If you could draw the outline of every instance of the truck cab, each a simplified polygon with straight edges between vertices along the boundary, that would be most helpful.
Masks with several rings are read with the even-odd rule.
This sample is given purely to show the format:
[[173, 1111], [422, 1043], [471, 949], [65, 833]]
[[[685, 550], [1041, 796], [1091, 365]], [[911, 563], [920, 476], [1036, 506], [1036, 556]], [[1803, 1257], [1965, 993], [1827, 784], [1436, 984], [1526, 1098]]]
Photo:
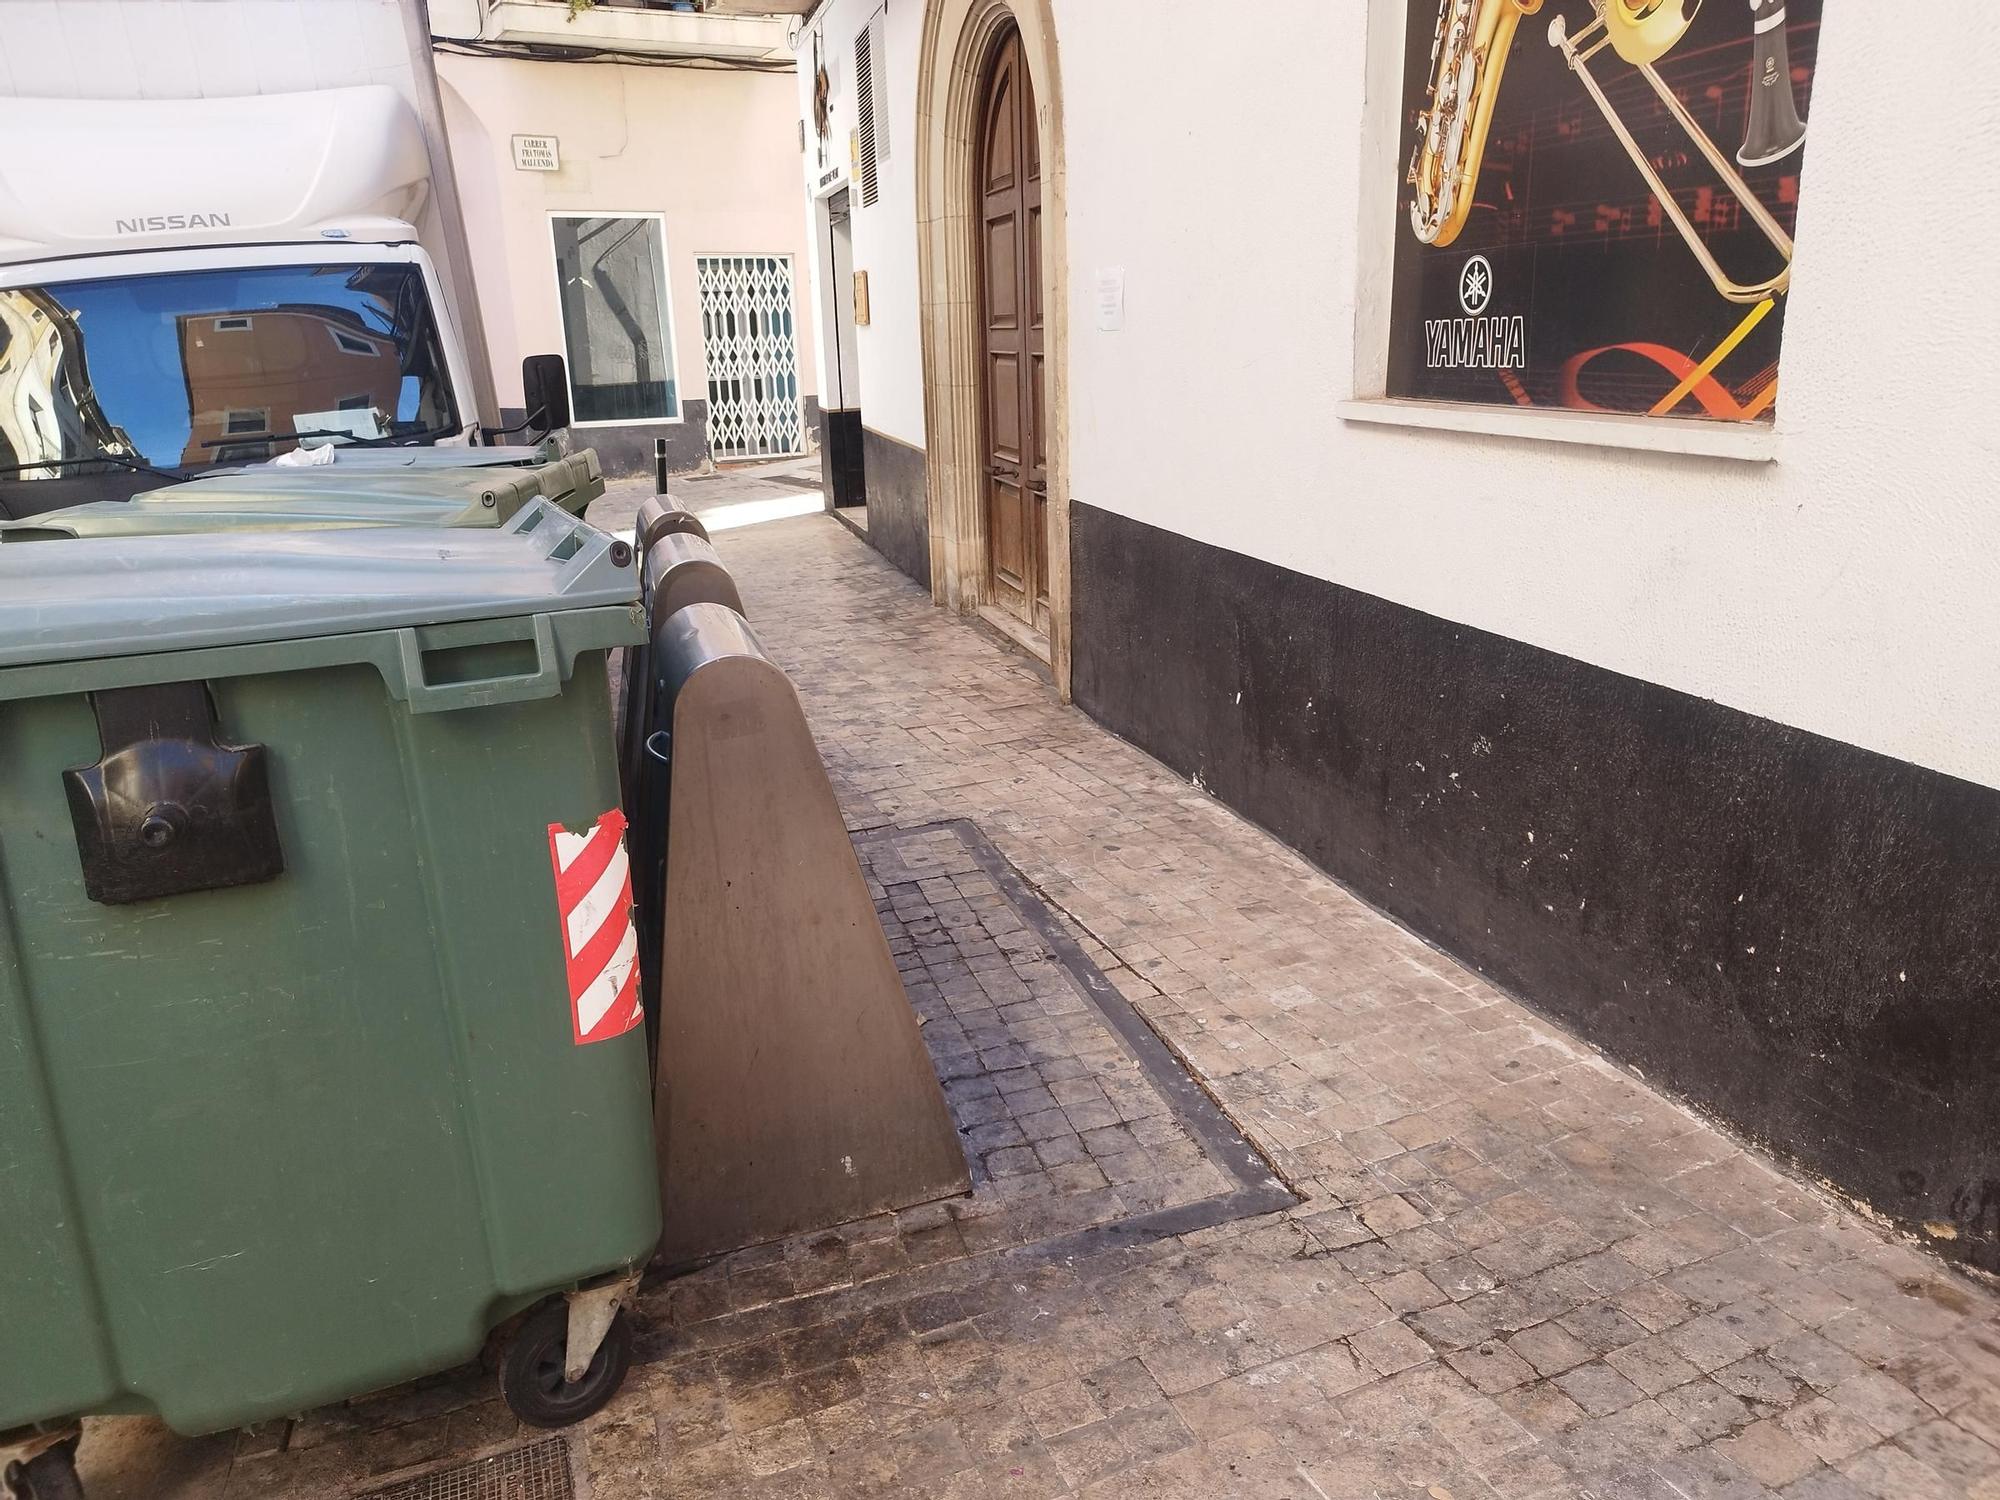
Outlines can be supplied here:
[[0, 136], [11, 144], [0, 170], [0, 518], [128, 496], [233, 466], [327, 462], [318, 448], [464, 448], [482, 436], [474, 388], [454, 301], [424, 240], [443, 232], [431, 207], [431, 153], [411, 104], [389, 85], [369, 84], [301, 93], [162, 100], [0, 98]]

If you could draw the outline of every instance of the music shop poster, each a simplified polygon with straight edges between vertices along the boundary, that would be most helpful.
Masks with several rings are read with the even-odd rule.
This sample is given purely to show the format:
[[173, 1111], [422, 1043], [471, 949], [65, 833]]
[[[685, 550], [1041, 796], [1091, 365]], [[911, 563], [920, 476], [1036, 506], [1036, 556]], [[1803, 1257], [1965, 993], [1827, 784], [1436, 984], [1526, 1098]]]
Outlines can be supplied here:
[[1387, 395], [1412, 399], [1742, 421], [1770, 421], [1777, 401], [1781, 338], [1822, 0], [1613, 0], [1545, 0], [1409, 0]]

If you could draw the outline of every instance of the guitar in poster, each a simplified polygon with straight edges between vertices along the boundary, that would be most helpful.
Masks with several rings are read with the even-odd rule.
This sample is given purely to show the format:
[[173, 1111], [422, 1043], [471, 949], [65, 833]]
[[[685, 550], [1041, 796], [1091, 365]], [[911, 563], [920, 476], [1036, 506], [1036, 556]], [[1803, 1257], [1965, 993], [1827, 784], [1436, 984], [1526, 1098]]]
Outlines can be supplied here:
[[1412, 143], [1399, 200], [1387, 395], [1414, 399], [1747, 421], [1773, 418], [1821, 0], [1409, 0], [1402, 101]]

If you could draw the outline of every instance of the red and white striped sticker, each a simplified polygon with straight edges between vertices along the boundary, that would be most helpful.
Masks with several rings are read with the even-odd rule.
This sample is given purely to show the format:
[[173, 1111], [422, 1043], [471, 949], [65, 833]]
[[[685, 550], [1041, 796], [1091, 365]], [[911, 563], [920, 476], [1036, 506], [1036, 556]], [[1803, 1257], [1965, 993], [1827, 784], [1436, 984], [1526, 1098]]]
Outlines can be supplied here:
[[638, 949], [629, 864], [623, 836], [627, 823], [616, 808], [604, 814], [586, 834], [570, 834], [559, 823], [547, 826], [563, 938], [575, 1045], [583, 1045], [622, 1036], [644, 1020], [639, 990]]

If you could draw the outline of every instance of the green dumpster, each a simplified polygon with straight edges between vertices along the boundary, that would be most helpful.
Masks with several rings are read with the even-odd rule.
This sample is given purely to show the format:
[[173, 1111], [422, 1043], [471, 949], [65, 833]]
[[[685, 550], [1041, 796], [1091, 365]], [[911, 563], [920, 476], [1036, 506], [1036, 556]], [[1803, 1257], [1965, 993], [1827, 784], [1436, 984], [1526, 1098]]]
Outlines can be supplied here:
[[605, 664], [607, 650], [642, 639], [631, 548], [539, 499], [491, 530], [381, 529], [109, 538], [88, 546], [0, 548], [0, 1377], [0, 1446], [37, 1453], [80, 1414], [150, 1412], [190, 1435], [293, 1412], [466, 1362], [503, 1322], [519, 1328], [502, 1364], [502, 1389], [524, 1419], [559, 1426], [609, 1397], [630, 1358], [619, 1306], [661, 1229]]

